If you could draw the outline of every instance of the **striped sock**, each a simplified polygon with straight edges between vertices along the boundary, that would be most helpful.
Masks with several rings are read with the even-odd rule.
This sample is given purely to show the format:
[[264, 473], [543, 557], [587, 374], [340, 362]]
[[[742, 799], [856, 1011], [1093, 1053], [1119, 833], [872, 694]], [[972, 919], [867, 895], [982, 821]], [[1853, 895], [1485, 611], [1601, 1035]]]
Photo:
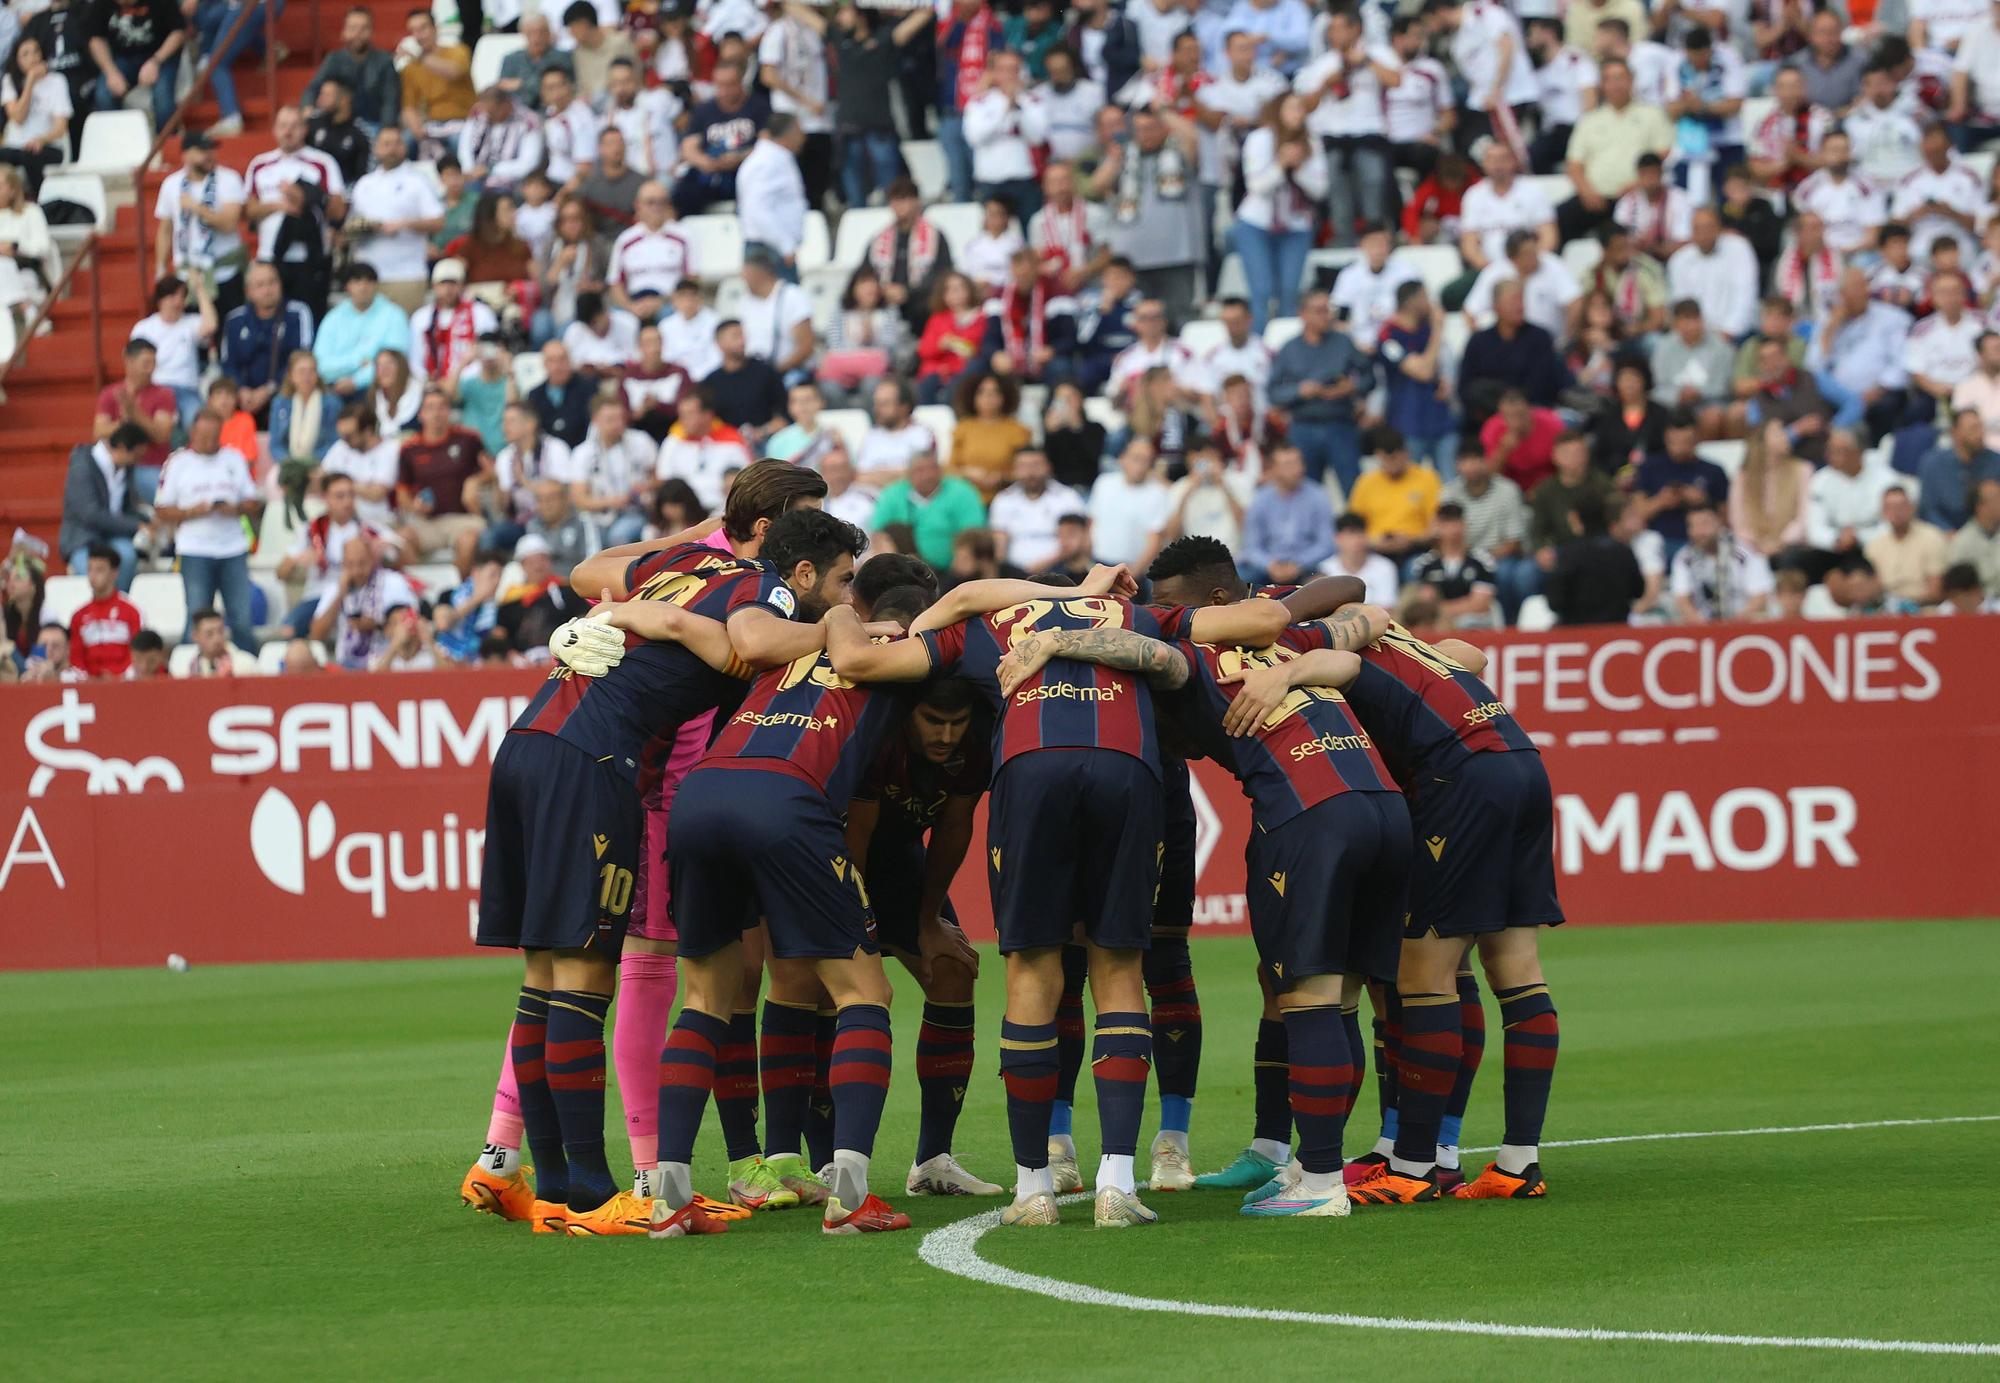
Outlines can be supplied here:
[[972, 1003], [924, 1003], [916, 1050], [916, 1072], [920, 1093], [920, 1121], [915, 1160], [920, 1165], [941, 1154], [949, 1153], [974, 1064], [974, 1007]]
[[1202, 1015], [1186, 937], [1156, 936], [1143, 961], [1150, 1006], [1155, 1069], [1161, 1104], [1160, 1131], [1187, 1134], [1191, 1124], [1191, 1108], [1197, 1085], [1203, 1038]]
[[1458, 1068], [1461, 1051], [1459, 1000], [1456, 994], [1403, 994], [1400, 999], [1401, 1039], [1397, 1053], [1399, 1126], [1393, 1156], [1399, 1171], [1424, 1171], [1436, 1164], [1438, 1133]]
[[798, 1155], [816, 1078], [814, 1049], [816, 1013], [813, 1007], [789, 1005], [767, 998], [763, 1010], [763, 1022], [759, 1048], [759, 1075], [764, 1099], [765, 1121], [764, 1153], [768, 1156]]
[[1461, 1140], [1463, 1119], [1483, 1056], [1486, 1028], [1482, 996], [1477, 978], [1470, 969], [1461, 969], [1457, 976], [1457, 992], [1459, 997], [1462, 1050], [1458, 1070], [1440, 1128], [1439, 1141], [1442, 1146], [1457, 1147]]
[[1024, 1024], [1002, 1020], [1000, 1063], [1006, 1094], [1009, 1128], [1015, 1164], [1026, 1169], [1047, 1168], [1051, 1110], [1055, 1098], [1058, 1076], [1056, 1023]]
[[562, 1143], [568, 1170], [568, 1207], [574, 1212], [594, 1211], [617, 1192], [606, 1158], [604, 1126], [606, 1080], [605, 1023], [612, 999], [608, 995], [558, 989], [549, 995], [546, 1059], [548, 1086], [562, 1132]]
[[1341, 1170], [1341, 1146], [1353, 1077], [1344, 1028], [1337, 1004], [1319, 1007], [1285, 1009], [1284, 1018], [1289, 1050], [1288, 1090], [1292, 1118], [1299, 1135], [1298, 1160], [1303, 1172], [1327, 1174]]
[[756, 1011], [736, 1011], [729, 1021], [726, 1039], [719, 1045], [714, 1086], [714, 1095], [728, 1159], [733, 1161], [758, 1154], [757, 1115], [758, 1101]]
[[534, 1160], [536, 1199], [566, 1204], [568, 1196], [568, 1173], [560, 1126], [547, 1075], [545, 1051], [550, 997], [548, 991], [523, 986], [518, 996], [516, 1014], [510, 1033], [510, 1053], [528, 1148]]
[[1343, 1120], [1350, 1118], [1366, 1078], [1367, 1053], [1362, 1040], [1359, 1022], [1358, 1002], [1352, 1005], [1343, 1005], [1340, 1009], [1342, 1029], [1351, 1067], [1351, 1073], [1344, 1099]]
[[1062, 1104], [1073, 1105], [1076, 1085], [1082, 1068], [1086, 1045], [1086, 1032], [1083, 1011], [1083, 997], [1087, 981], [1088, 953], [1081, 947], [1065, 946], [1062, 951], [1064, 986], [1058, 1006], [1055, 1030], [1060, 1075], [1055, 1098]]
[[659, 1115], [658, 1148], [661, 1163], [689, 1164], [692, 1160], [692, 1149], [715, 1081], [719, 1048], [728, 1035], [728, 1020], [684, 1006], [668, 1035], [659, 1064]]
[[1544, 982], [1496, 991], [1503, 1023], [1505, 1133], [1502, 1141], [1510, 1149], [1526, 1149], [1519, 1166], [1502, 1165], [1502, 1170], [1517, 1174], [1527, 1162], [1535, 1160], [1545, 1118], [1560, 1042], [1557, 1012]]
[[878, 1004], [853, 1004], [840, 1009], [829, 1077], [831, 1094], [835, 1109], [835, 1141], [836, 1162], [843, 1151], [872, 1156], [874, 1141], [880, 1123], [891, 1075], [891, 1039], [889, 1011]]
[[814, 1081], [804, 1132], [807, 1155], [814, 1170], [829, 1166], [833, 1158], [833, 1106], [829, 1084], [829, 1071], [837, 1023], [837, 1012], [827, 1007], [816, 1012], [814, 1034]]
[[1092, 1056], [1092, 1069], [1099, 1110], [1102, 1155], [1131, 1157], [1136, 1151], [1151, 1063], [1152, 1036], [1150, 1022], [1144, 1013], [1098, 1013]]
[[1253, 1053], [1254, 1135], [1256, 1139], [1289, 1147], [1292, 1132], [1288, 1085], [1289, 1077], [1289, 1050], [1286, 1025], [1282, 1020], [1260, 1019]]
[[1373, 1034], [1376, 1060], [1378, 1101], [1380, 1116], [1377, 1151], [1386, 1152], [1387, 1146], [1392, 1145], [1398, 1132], [1397, 1090], [1398, 1049], [1400, 1034], [1399, 996], [1394, 987], [1386, 984], [1370, 988], [1374, 1000]]

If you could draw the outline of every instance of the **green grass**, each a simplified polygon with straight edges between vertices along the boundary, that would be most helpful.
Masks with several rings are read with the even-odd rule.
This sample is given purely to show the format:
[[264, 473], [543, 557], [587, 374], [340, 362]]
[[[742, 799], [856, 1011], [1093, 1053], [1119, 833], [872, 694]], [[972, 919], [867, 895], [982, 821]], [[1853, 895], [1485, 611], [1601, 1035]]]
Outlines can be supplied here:
[[[1653, 1344], [1496, 1340], [1165, 1316], [1072, 1305], [939, 1274], [916, 1258], [919, 1235], [980, 1206], [896, 1196], [914, 1137], [914, 991], [899, 989], [897, 1075], [878, 1152], [878, 1178], [920, 1233], [828, 1242], [806, 1213], [763, 1217], [714, 1241], [556, 1240], [462, 1210], [455, 1188], [482, 1135], [515, 971], [503, 961], [460, 961], [0, 976], [0, 1239], [9, 1268], [0, 1350], [11, 1377], [462, 1376], [483, 1373], [986, 1378], [1383, 1374], [1405, 1377], [1994, 1377], [2000, 1362]], [[984, 1256], [1013, 1268], [1150, 1296], [1309, 1310], [1635, 1329], [2000, 1342], [2000, 1217], [1981, 1181], [1997, 1123], [1555, 1149], [1544, 1158], [1553, 1190], [1546, 1202], [1461, 1204], [1359, 1213], [1344, 1223], [1243, 1221], [1224, 1195], [1157, 1196], [1158, 1230], [1098, 1235], [1081, 1205], [1058, 1231], [987, 1235]], [[1566, 1037], [1547, 1138], [2000, 1113], [1992, 1019], [2000, 924], [1969, 923], [1563, 930], [1545, 948]], [[1193, 1141], [1198, 1166], [1218, 1166], [1247, 1136], [1253, 987], [1247, 942], [1197, 943], [1208, 1047]], [[1011, 1169], [994, 1050], [1000, 968], [990, 963], [982, 990], [980, 1069], [958, 1144], [967, 1166], [1003, 1182]], [[1467, 1121], [1467, 1143], [1497, 1142], [1500, 1074], [1496, 1040]], [[720, 1151], [710, 1118], [697, 1169], [719, 1191]], [[1092, 1102], [1084, 1091], [1076, 1123], [1087, 1160], [1096, 1144]], [[1356, 1151], [1373, 1129], [1372, 1087], [1348, 1143]]]

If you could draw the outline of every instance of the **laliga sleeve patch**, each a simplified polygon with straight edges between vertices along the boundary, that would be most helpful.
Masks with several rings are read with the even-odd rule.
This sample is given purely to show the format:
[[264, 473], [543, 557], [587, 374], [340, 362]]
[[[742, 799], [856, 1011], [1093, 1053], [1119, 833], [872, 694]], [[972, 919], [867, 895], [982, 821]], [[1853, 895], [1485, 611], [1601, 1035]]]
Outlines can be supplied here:
[[788, 587], [780, 585], [769, 594], [767, 602], [789, 620], [795, 615], [797, 607], [795, 597]]

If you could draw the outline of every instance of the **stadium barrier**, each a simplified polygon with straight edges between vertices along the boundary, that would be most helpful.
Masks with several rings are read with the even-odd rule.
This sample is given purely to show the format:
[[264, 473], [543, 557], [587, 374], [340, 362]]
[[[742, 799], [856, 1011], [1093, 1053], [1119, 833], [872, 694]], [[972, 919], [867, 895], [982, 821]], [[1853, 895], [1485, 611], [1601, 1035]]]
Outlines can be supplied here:
[[[537, 679], [531, 672], [430, 674], [7, 688], [0, 706], [0, 968], [157, 964], [175, 952], [197, 963], [467, 955], [480, 865], [486, 765]], [[1566, 907], [1577, 923], [1960, 916], [2000, 912], [1987, 832], [2000, 813], [2000, 624], [1973, 618], [1492, 635], [1488, 681], [1545, 748], [1557, 799], [1556, 859]], [[1242, 858], [1248, 807], [1228, 776], [1203, 763], [1196, 768], [1200, 879], [1195, 919], [1202, 930], [1242, 931], [1247, 925]], [[971, 935], [992, 935], [978, 847], [953, 895]]]

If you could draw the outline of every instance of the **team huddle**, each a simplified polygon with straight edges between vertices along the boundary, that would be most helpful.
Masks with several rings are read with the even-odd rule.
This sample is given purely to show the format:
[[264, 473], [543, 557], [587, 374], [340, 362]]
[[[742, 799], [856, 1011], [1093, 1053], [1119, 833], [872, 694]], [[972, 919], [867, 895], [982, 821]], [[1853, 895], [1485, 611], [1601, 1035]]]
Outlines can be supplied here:
[[[893, 1068], [887, 952], [911, 970], [925, 996], [915, 1055], [921, 1114], [909, 1195], [1006, 1195], [959, 1164], [951, 1148], [975, 1062], [975, 953], [958, 927], [949, 894], [989, 792], [985, 862], [1007, 993], [998, 1051], [1015, 1165], [1004, 1225], [1054, 1225], [1061, 1193], [1083, 1189], [1069, 1114], [1084, 1055], [1083, 993], [1096, 1009], [1090, 1061], [1101, 1129], [1093, 1218], [1103, 1228], [1155, 1224], [1136, 1166], [1149, 1077], [1160, 1086], [1149, 1190], [1238, 1189], [1249, 1216], [1343, 1216], [1353, 1207], [1544, 1195], [1538, 1148], [1560, 1038], [1535, 939], [1563, 919], [1554, 884], [1550, 785], [1536, 747], [1479, 677], [1484, 657], [1464, 642], [1417, 640], [1343, 577], [1251, 593], [1226, 546], [1202, 537], [1169, 543], [1146, 574], [1149, 604], [1126, 568], [1096, 567], [1084, 581], [982, 579], [940, 594], [931, 568], [900, 555], [862, 556], [863, 534], [818, 507], [826, 486], [812, 470], [766, 460], [739, 473], [718, 525], [601, 552], [575, 569], [573, 587], [601, 603], [550, 641], [558, 663], [506, 738], [492, 768], [478, 942], [521, 949], [526, 964], [485, 1146], [460, 1188], [466, 1203], [554, 1234], [712, 1235], [755, 1212], [816, 1205], [830, 1235], [898, 1230], [911, 1222], [870, 1189], [870, 1164]], [[1246, 878], [1264, 1005], [1254, 1053], [1255, 1124], [1246, 1148], [1222, 1171], [1195, 1176], [1188, 1141], [1204, 1023], [1189, 950], [1197, 856], [1187, 760], [1205, 756], [1236, 775], [1252, 807]], [[1505, 1135], [1494, 1161], [1469, 1180], [1459, 1170], [1459, 1128], [1484, 1046], [1484, 1004], [1469, 962], [1474, 949], [1503, 1013]], [[1344, 1161], [1343, 1136], [1366, 1070], [1359, 1005], [1369, 995], [1382, 1129], [1368, 1153]], [[611, 1173], [605, 1144], [606, 1022], [617, 990], [612, 1043], [636, 1174], [629, 1192]], [[695, 1191], [692, 1148], [713, 1098], [730, 1164], [722, 1197]]]

